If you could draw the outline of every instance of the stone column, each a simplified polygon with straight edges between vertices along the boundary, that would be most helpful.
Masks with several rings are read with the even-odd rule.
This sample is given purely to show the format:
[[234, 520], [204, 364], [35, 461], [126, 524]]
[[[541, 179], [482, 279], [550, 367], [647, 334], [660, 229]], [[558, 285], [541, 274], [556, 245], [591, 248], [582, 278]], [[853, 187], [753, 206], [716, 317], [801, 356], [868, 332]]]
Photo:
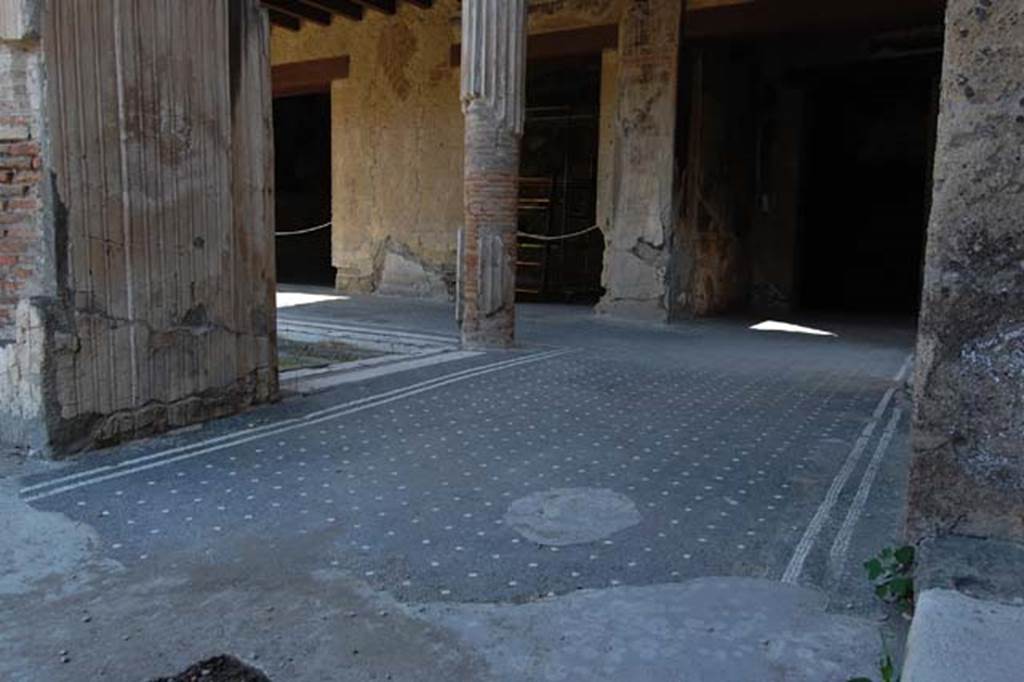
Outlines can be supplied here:
[[1024, 540], [1024, 160], [1024, 6], [1019, 2], [978, 3], [974, 0], [949, 0], [935, 164], [933, 206], [929, 230], [915, 382], [914, 447], [909, 496], [908, 531], [911, 539], [950, 534]]
[[[270, 105], [269, 25], [258, 0], [190, 3], [185, 13], [179, 0], [56, 0], [5, 0], [0, 3], [0, 442], [44, 455], [56, 455], [228, 414], [273, 397], [277, 385], [274, 292], [272, 127]], [[210, 49], [194, 50], [178, 38], [186, 34]]]
[[513, 344], [515, 328], [515, 276], [519, 154], [525, 111], [526, 0], [467, 0], [463, 4], [462, 29], [462, 99], [465, 116], [465, 225], [462, 268], [462, 342], [467, 347], [507, 347]]
[[602, 282], [607, 292], [596, 309], [612, 316], [636, 317], [663, 321], [668, 318], [671, 239], [677, 211], [676, 150], [677, 100], [683, 3], [678, 0], [627, 0], [619, 29], [618, 99], [616, 117], [616, 148], [614, 154], [614, 183], [610, 225], [607, 230]]

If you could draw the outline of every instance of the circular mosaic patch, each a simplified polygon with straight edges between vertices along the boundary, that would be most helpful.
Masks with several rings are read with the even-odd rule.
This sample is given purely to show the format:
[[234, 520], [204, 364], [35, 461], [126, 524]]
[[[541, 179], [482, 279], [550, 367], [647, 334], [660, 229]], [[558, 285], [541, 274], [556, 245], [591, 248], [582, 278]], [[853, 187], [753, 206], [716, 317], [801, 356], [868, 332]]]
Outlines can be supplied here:
[[529, 540], [544, 545], [567, 545], [587, 543], [602, 539], [639, 523], [641, 517], [634, 503], [627, 497], [607, 489], [585, 488], [566, 488], [535, 493], [513, 502], [504, 517], [506, 523]]

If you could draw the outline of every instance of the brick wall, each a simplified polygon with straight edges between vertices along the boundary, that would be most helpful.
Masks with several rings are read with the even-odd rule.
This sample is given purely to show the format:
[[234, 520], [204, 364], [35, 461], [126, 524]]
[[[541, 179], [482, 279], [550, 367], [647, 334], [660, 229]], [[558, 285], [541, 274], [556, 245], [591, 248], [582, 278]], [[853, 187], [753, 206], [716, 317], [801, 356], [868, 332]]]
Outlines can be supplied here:
[[38, 213], [41, 207], [39, 191], [41, 157], [39, 143], [31, 138], [29, 126], [18, 122], [24, 118], [15, 116], [0, 116], [0, 339], [11, 336], [14, 310], [19, 298], [33, 293], [35, 268], [38, 246], [42, 238]]
[[48, 339], [43, 299], [54, 294], [56, 286], [53, 234], [46, 231], [45, 186], [41, 183], [45, 173], [42, 152], [42, 56], [35, 23], [41, 0], [5, 0], [0, 5], [0, 442], [34, 450], [44, 448], [48, 440], [44, 372]]
[[40, 191], [42, 160], [38, 132], [39, 99], [40, 95], [38, 54], [29, 46], [18, 43], [2, 43], [0, 47], [0, 341], [14, 339], [14, 311], [19, 299], [41, 294], [37, 269], [42, 258], [43, 244]]

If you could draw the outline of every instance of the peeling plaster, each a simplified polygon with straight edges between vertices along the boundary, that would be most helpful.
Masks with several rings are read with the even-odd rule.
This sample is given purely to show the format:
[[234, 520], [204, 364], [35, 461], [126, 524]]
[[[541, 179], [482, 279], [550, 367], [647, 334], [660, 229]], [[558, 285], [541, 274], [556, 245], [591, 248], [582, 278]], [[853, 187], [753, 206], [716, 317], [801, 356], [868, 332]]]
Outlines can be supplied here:
[[0, 421], [0, 442], [20, 444], [34, 450], [43, 448], [46, 443], [44, 388], [44, 349], [47, 344], [47, 334], [43, 316], [37, 307], [29, 300], [23, 299], [15, 310], [15, 341], [0, 344], [0, 401], [3, 406], [3, 417]]

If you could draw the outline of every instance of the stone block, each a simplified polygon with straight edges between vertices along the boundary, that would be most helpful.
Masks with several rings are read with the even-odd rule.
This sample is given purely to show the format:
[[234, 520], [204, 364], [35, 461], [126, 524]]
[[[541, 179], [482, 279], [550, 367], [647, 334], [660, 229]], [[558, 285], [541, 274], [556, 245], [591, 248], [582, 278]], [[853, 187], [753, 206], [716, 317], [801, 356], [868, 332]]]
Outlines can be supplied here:
[[987, 682], [1020, 682], [1024, 656], [1024, 605], [1013, 605], [975, 599], [951, 590], [934, 589], [925, 591], [918, 598], [915, 615], [908, 638], [906, 659], [901, 679], [905, 682], [963, 682], [967, 680], [983, 680]]

